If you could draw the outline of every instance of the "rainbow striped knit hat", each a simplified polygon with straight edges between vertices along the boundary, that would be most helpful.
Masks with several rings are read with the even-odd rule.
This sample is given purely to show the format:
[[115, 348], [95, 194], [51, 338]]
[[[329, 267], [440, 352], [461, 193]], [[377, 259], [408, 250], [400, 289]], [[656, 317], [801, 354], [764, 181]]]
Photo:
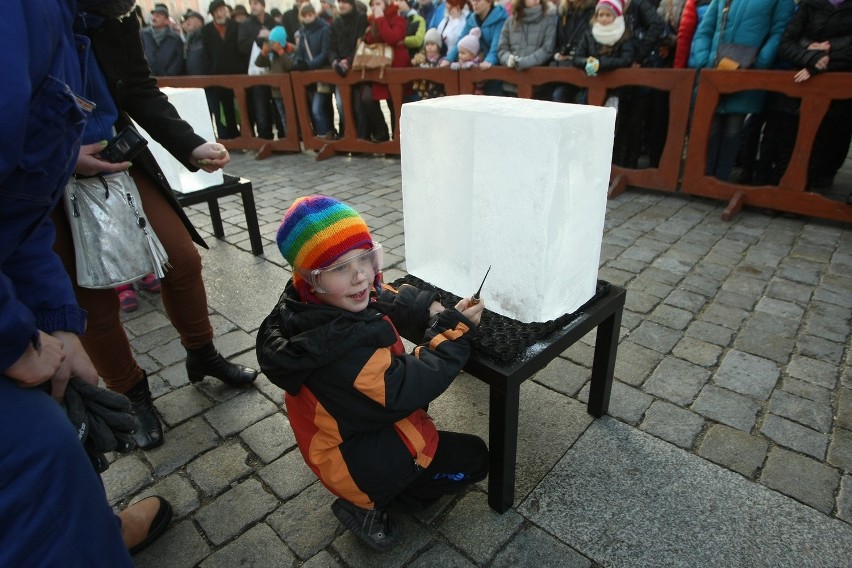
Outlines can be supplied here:
[[341, 256], [356, 248], [370, 248], [373, 242], [366, 223], [354, 209], [333, 198], [319, 195], [314, 195], [297, 199], [286, 212], [276, 235], [276, 241], [281, 254], [293, 269], [311, 270], [325, 267], [331, 264]]

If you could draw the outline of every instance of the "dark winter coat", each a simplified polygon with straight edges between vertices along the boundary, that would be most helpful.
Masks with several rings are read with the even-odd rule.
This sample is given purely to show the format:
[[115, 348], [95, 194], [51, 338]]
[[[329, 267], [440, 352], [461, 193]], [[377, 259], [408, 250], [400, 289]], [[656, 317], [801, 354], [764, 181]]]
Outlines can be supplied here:
[[153, 76], [175, 76], [184, 74], [184, 43], [180, 36], [172, 30], [167, 30], [165, 37], [157, 44], [150, 28], [145, 28], [141, 35], [145, 54]]
[[663, 33], [665, 24], [656, 11], [656, 6], [649, 0], [630, 0], [624, 11], [624, 17], [626, 28], [631, 30], [633, 35], [634, 51], [634, 62], [644, 63], [657, 46]]
[[634, 43], [631, 39], [629, 31], [625, 31], [624, 37], [612, 46], [604, 46], [597, 43], [590, 29], [582, 37], [575, 52], [574, 60], [574, 66], [583, 69], [588, 57], [595, 57], [599, 62], [598, 72], [608, 71], [613, 69], [630, 67], [634, 59]]
[[317, 18], [310, 24], [300, 27], [299, 40], [296, 48], [294, 69], [313, 70], [328, 66], [329, 27], [324, 20]]
[[[96, 59], [106, 79], [109, 90], [120, 112], [116, 128], [118, 132], [133, 119], [190, 171], [197, 171], [197, 167], [189, 162], [191, 152], [206, 141], [195, 133], [190, 125], [182, 119], [163, 93], [159, 90], [143, 53], [142, 44], [139, 40], [140, 26], [137, 18], [131, 16], [121, 19], [107, 19], [101, 27], [88, 32]], [[170, 203], [195, 242], [206, 248], [206, 244], [188, 219], [151, 152], [146, 148], [133, 161], [134, 168], [147, 174]]]
[[232, 20], [226, 20], [224, 37], [220, 35], [214, 22], [207, 23], [202, 29], [202, 37], [204, 48], [205, 72], [212, 75], [245, 74], [248, 67], [248, 54], [241, 54], [238, 48], [238, 37], [240, 25]]
[[[264, 28], [271, 31], [276, 25], [275, 21], [270, 14], [264, 12], [264, 17], [263, 22], [259, 21], [256, 17], [252, 16], [247, 19], [239, 25], [239, 31], [237, 43], [238, 50], [246, 59], [247, 64], [252, 50], [252, 46], [255, 42], [261, 48], [263, 40], [257, 37], [260, 30]], [[290, 35], [288, 31], [288, 37], [295, 37]]]
[[204, 52], [203, 40], [201, 36], [201, 29], [197, 29], [188, 34], [185, 45], [185, 62], [187, 75], [203, 75], [206, 71], [206, 64]]
[[[852, 71], [852, 1], [848, 0], [836, 7], [827, 0], [802, 0], [797, 11], [791, 19], [782, 37], [779, 52], [781, 57], [799, 68], [806, 68], [813, 74], [829, 71]], [[830, 41], [829, 61], [827, 69], [821, 70], [815, 67], [816, 62], [825, 55], [826, 51], [807, 50], [808, 43]]]
[[328, 58], [331, 63], [338, 60], [347, 59], [351, 65], [358, 39], [364, 36], [368, 23], [367, 16], [357, 9], [345, 14], [340, 14], [333, 21], [330, 27]]
[[[468, 358], [470, 350], [468, 341], [474, 326], [456, 309], [444, 310], [429, 324], [429, 308], [436, 295], [406, 285], [398, 293], [388, 288], [365, 310], [355, 313], [329, 306], [301, 302], [291, 280], [273, 311], [262, 323], [257, 336], [257, 356], [262, 370], [272, 383], [284, 388], [289, 421], [306, 463], [329, 490], [362, 508], [384, 507], [405, 488], [432, 459], [439, 443], [438, 432], [424, 408], [450, 385]], [[421, 333], [423, 339], [410, 355], [405, 353], [397, 328], [410, 337]]]
[[[568, 9], [558, 14], [556, 29], [555, 51], [563, 55], [572, 55], [584, 35], [586, 31], [590, 29], [590, 23], [595, 11], [595, 2], [589, 2], [587, 6], [574, 10]], [[571, 65], [572, 61], [568, 60], [564, 64]]]

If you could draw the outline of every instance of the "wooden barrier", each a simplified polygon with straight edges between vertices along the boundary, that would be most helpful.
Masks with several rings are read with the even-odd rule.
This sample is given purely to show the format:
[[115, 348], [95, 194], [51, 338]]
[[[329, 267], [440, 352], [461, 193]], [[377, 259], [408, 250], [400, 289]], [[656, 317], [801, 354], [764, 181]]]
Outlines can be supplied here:
[[[269, 156], [273, 152], [300, 152], [301, 148], [298, 131], [295, 126], [298, 122], [290, 77], [286, 74], [270, 74], [260, 76], [238, 75], [157, 77], [158, 86], [165, 87], [185, 88], [224, 87], [234, 91], [239, 110], [240, 120], [240, 136], [232, 139], [217, 139], [220, 143], [230, 150], [257, 150], [256, 159], [262, 159]], [[249, 87], [264, 85], [280, 90], [286, 118], [286, 136], [275, 140], [268, 140], [253, 136], [253, 130], [250, 124], [247, 99]]]
[[[399, 120], [406, 87], [410, 82], [427, 78], [431, 81], [443, 84], [448, 95], [458, 94], [458, 81], [457, 72], [447, 69], [396, 68], [398, 69], [387, 69], [382, 73], [376, 70], [366, 71], [362, 77], [361, 71], [350, 71], [344, 78], [331, 70], [326, 70], [292, 73], [292, 84], [305, 147], [318, 151], [317, 160], [322, 160], [337, 153], [350, 152], [399, 154]], [[386, 142], [375, 143], [357, 137], [357, 130], [353, 110], [353, 88], [364, 82], [385, 84], [390, 90], [389, 104], [395, 117], [391, 139]], [[308, 88], [318, 81], [331, 83], [340, 89], [342, 108], [337, 111], [342, 113], [345, 126], [343, 135], [335, 140], [321, 139], [304, 133], [312, 133], [310, 121], [310, 110], [307, 96]]]
[[[745, 205], [751, 205], [852, 223], [852, 205], [829, 199], [819, 194], [806, 191], [808, 163], [818, 129], [832, 99], [850, 98], [852, 91], [852, 73], [830, 73], [818, 75], [802, 83], [795, 83], [793, 79], [794, 71], [734, 71], [702, 70], [698, 84], [698, 95], [692, 117], [692, 125], [681, 192], [728, 201], [728, 206], [722, 216], [728, 220]], [[799, 128], [791, 160], [778, 186], [746, 186], [722, 181], [705, 174], [708, 140], [720, 95], [755, 89], [778, 92], [792, 97], [801, 98]]]
[[[159, 77], [160, 86], [183, 87], [219, 86], [234, 89], [241, 113], [241, 134], [238, 138], [220, 141], [229, 149], [255, 149], [259, 160], [275, 152], [301, 151], [301, 147], [318, 151], [317, 160], [348, 152], [399, 154], [399, 118], [407, 85], [416, 80], [428, 80], [443, 84], [448, 95], [472, 93], [478, 81], [500, 80], [516, 85], [519, 97], [532, 98], [535, 89], [547, 84], [562, 83], [588, 89], [589, 104], [602, 105], [610, 90], [628, 86], [647, 87], [669, 93], [669, 118], [666, 142], [657, 168], [631, 169], [612, 165], [610, 197], [631, 186], [698, 195], [730, 202], [722, 218], [728, 219], [746, 204], [847, 222], [852, 221], [852, 206], [806, 191], [808, 161], [819, 124], [832, 100], [847, 97], [852, 90], [852, 73], [832, 73], [819, 75], [801, 84], [793, 83], [791, 71], [729, 71], [702, 70], [698, 80], [698, 94], [694, 111], [690, 112], [696, 76], [696, 70], [654, 69], [619, 69], [591, 78], [578, 69], [541, 67], [520, 71], [503, 67], [493, 67], [488, 70], [467, 70], [398, 68], [362, 73], [353, 70], [344, 78], [329, 70], [255, 76], [231, 75], [223, 76]], [[720, 95], [753, 89], [773, 91], [802, 99], [799, 128], [792, 160], [778, 186], [744, 186], [718, 180], [705, 174], [707, 146], [713, 115]], [[391, 140], [377, 143], [358, 138], [353, 109], [353, 87], [365, 81], [387, 85], [390, 91], [389, 103], [396, 118]], [[268, 85], [281, 90], [286, 114], [287, 134], [285, 138], [271, 141], [250, 136], [246, 90], [254, 85]], [[319, 81], [331, 83], [340, 88], [345, 131], [338, 140], [326, 140], [313, 136], [307, 94], [309, 87]], [[684, 164], [683, 160], [690, 120], [692, 125]], [[679, 181], [683, 164], [683, 180]]]

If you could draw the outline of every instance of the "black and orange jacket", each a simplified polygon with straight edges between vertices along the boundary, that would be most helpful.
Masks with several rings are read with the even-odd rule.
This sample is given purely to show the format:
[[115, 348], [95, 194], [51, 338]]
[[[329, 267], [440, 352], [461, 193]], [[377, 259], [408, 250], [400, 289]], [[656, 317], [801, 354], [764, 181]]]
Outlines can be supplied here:
[[[413, 480], [421, 469], [429, 466], [438, 445], [438, 432], [424, 408], [447, 389], [469, 357], [470, 347], [468, 341], [475, 326], [455, 309], [448, 309], [429, 321], [428, 313], [435, 294], [404, 285], [397, 291], [386, 286], [368, 308], [355, 314], [332, 306], [302, 303], [291, 280], [271, 314], [263, 322], [257, 336], [257, 354], [262, 371], [274, 383], [284, 389], [288, 416], [304, 460], [330, 491], [362, 508], [383, 508]], [[406, 354], [397, 329], [410, 338], [420, 333], [423, 339], [411, 354]]]

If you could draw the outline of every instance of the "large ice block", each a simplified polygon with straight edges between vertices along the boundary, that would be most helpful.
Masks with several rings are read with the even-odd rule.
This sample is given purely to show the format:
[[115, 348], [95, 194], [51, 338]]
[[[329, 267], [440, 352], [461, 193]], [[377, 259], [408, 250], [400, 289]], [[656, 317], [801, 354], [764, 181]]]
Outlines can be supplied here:
[[[164, 173], [171, 187], [177, 192], [188, 193], [224, 183], [221, 170], [211, 173], [200, 170], [196, 172], [190, 172], [161, 145], [152, 138], [147, 132], [134, 122], [134, 126], [148, 141], [148, 146]], [[160, 89], [166, 95], [181, 117], [190, 124], [198, 135], [210, 142], [215, 142], [215, 136], [204, 90], [200, 88], [175, 88], [165, 87]]]
[[493, 266], [481, 294], [488, 309], [523, 322], [547, 321], [576, 310], [595, 293], [606, 205], [616, 113], [615, 109], [511, 98], [464, 95], [439, 98], [403, 105], [401, 119], [401, 156], [406, 264], [407, 272], [459, 296], [473, 295], [489, 265]]

